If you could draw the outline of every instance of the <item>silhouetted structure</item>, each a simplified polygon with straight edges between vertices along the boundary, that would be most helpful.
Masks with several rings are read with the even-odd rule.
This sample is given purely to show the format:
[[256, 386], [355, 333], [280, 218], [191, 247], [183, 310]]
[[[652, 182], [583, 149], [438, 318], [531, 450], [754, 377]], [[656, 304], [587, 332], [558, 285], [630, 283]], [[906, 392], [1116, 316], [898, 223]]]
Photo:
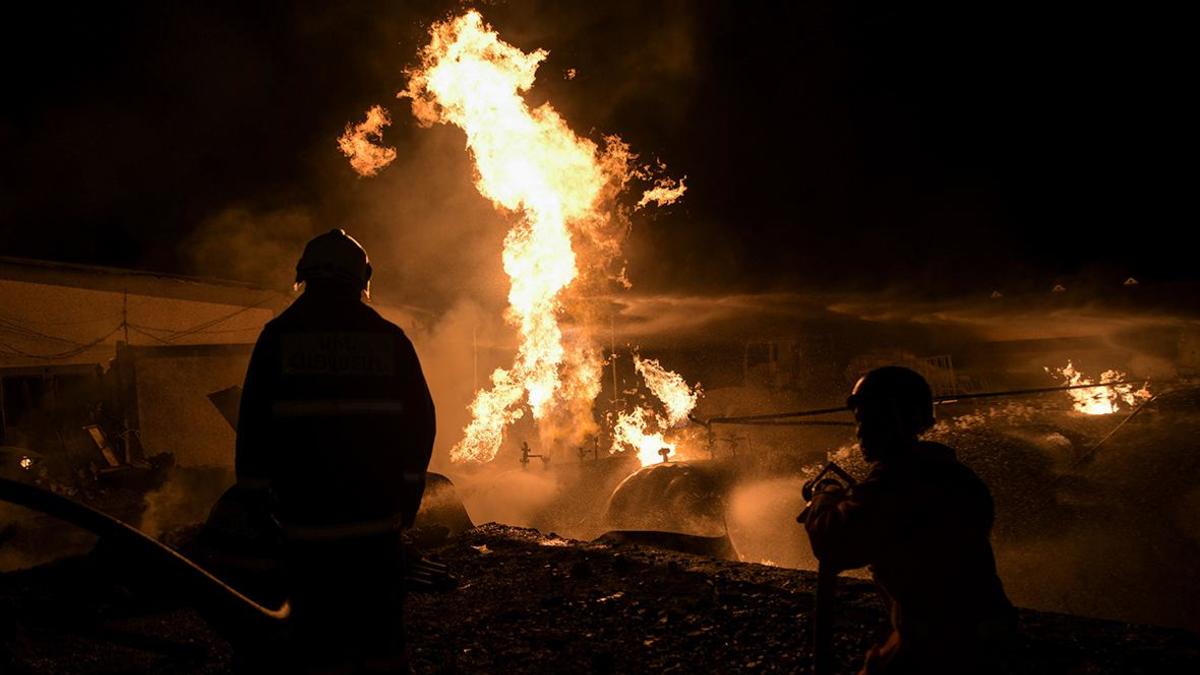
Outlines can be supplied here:
[[997, 575], [989, 537], [994, 518], [992, 498], [986, 486], [972, 471], [957, 461], [953, 449], [917, 438], [934, 423], [930, 386], [914, 371], [894, 366], [876, 369], [860, 379], [847, 403], [855, 413], [862, 455], [874, 465], [867, 479], [847, 489], [835, 480], [819, 484], [805, 523], [814, 552], [823, 565], [840, 571], [869, 565], [889, 607], [893, 630], [885, 642], [870, 649], [862, 673], [989, 673], [1015, 627], [1015, 614]]

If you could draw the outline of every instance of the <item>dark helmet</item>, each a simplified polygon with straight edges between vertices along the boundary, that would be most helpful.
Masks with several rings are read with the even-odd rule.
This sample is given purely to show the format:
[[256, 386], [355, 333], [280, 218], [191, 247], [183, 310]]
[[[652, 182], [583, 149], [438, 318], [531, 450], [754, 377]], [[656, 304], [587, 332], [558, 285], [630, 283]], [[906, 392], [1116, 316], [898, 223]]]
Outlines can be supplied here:
[[372, 273], [372, 268], [364, 248], [354, 239], [340, 229], [333, 229], [310, 240], [296, 266], [296, 284], [313, 280], [330, 280], [353, 285], [364, 290], [369, 289], [369, 283]]
[[931, 388], [922, 375], [910, 369], [898, 366], [885, 366], [871, 371], [858, 380], [847, 402], [847, 407], [854, 410], [875, 405], [892, 405], [909, 422], [916, 433], [921, 433], [934, 425], [933, 400]]

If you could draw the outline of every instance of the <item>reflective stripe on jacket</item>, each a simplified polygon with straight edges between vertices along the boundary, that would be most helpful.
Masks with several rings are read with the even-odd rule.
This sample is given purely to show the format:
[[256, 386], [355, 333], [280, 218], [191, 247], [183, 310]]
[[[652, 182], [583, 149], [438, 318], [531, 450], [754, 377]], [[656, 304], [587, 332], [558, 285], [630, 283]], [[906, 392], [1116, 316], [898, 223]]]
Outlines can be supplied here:
[[377, 527], [380, 522], [410, 524], [420, 503], [435, 432], [434, 407], [416, 354], [405, 333], [352, 295], [319, 291], [313, 287], [265, 327], [256, 344], [246, 375], [239, 416], [236, 463], [239, 482], [269, 483], [278, 500], [279, 520], [296, 532]]

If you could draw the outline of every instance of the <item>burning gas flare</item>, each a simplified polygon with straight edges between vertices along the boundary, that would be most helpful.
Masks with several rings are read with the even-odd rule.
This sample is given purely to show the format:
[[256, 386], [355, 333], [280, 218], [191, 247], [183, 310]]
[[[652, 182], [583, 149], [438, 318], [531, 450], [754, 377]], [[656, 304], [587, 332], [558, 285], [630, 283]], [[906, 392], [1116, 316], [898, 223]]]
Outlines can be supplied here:
[[698, 385], [695, 389], [690, 388], [680, 375], [664, 368], [654, 359], [643, 359], [635, 353], [634, 358], [635, 369], [643, 378], [651, 392], [665, 405], [669, 426], [676, 426], [684, 421], [697, 404], [701, 391]]
[[637, 407], [632, 410], [619, 413], [613, 428], [613, 439], [614, 449], [628, 450], [636, 453], [642, 465], [645, 466], [663, 461], [675, 454], [677, 444], [667, 441], [663, 431], [651, 431], [656, 427], [664, 426], [664, 420], [652, 411], [643, 407]]
[[390, 119], [386, 111], [380, 106], [376, 105], [369, 109], [364, 122], [354, 125], [347, 125], [345, 132], [338, 139], [338, 147], [349, 160], [353, 169], [362, 176], [374, 176], [396, 158], [396, 152], [394, 148], [378, 145], [370, 139], [382, 140], [382, 128], [390, 124]]
[[635, 353], [634, 360], [635, 370], [641, 375], [651, 393], [662, 402], [666, 415], [661, 415], [644, 407], [640, 407], [618, 414], [614, 429], [614, 451], [626, 449], [636, 452], [642, 464], [647, 465], [666, 460], [675, 454], [677, 443], [669, 441], [665, 436], [671, 429], [685, 423], [688, 415], [695, 407], [701, 392], [699, 386], [692, 388], [676, 373], [664, 369], [657, 360], [643, 359]]
[[[600, 391], [601, 359], [585, 324], [565, 332], [559, 320], [570, 309], [563, 294], [580, 276], [578, 252], [586, 250], [591, 266], [603, 266], [620, 251], [619, 242], [608, 235], [615, 199], [630, 179], [633, 156], [619, 138], [608, 137], [604, 148], [575, 134], [549, 102], [532, 109], [524, 99], [547, 52], [540, 49], [527, 53], [503, 41], [475, 10], [431, 27], [431, 42], [420, 51], [420, 66], [409, 72], [409, 86], [397, 96], [410, 99], [413, 113], [421, 125], [452, 124], [465, 131], [468, 150], [475, 164], [475, 187], [499, 209], [517, 215], [505, 240], [502, 261], [510, 282], [506, 319], [519, 330], [520, 341], [513, 366], [493, 371], [490, 388], [478, 391], [470, 407], [473, 416], [462, 439], [451, 450], [452, 461], [491, 461], [501, 448], [506, 428], [528, 412], [537, 422], [553, 419], [561, 426], [586, 431], [596, 428], [591, 406]], [[683, 183], [662, 186], [683, 193]], [[586, 248], [572, 244], [574, 236], [586, 242]]]
[[[1122, 404], [1131, 409], [1152, 396], [1147, 384], [1136, 390], [1132, 384], [1125, 383], [1104, 387], [1072, 389], [1067, 391], [1073, 401], [1073, 407], [1078, 412], [1093, 415], [1111, 414], [1120, 410]], [[1066, 386], [1087, 385], [1097, 383], [1093, 379], [1085, 377], [1083, 373], [1075, 368], [1070, 360], [1064, 368], [1045, 368], [1046, 372], [1057, 375], [1063, 379]], [[1126, 373], [1113, 369], [1100, 373], [1099, 384], [1106, 384], [1125, 381]]]

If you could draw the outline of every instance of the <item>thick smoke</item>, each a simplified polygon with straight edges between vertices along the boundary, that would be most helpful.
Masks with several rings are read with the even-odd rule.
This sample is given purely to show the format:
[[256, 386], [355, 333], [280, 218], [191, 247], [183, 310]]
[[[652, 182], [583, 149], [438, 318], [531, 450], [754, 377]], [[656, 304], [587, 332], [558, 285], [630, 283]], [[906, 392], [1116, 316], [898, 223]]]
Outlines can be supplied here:
[[540, 526], [543, 512], [552, 507], [562, 491], [559, 473], [545, 471], [539, 466], [532, 466], [529, 470], [489, 468], [456, 476], [456, 488], [472, 520], [477, 523], [498, 522], [522, 526]]
[[467, 407], [476, 388], [483, 384], [498, 360], [511, 353], [515, 340], [506, 324], [474, 302], [463, 300], [428, 325], [410, 333], [422, 363], [423, 370], [437, 409], [438, 436], [430, 470], [445, 472], [449, 467], [449, 448], [460, 436], [470, 417]]
[[206, 277], [245, 281], [276, 289], [286, 289], [293, 283], [295, 263], [307, 240], [322, 228], [310, 212], [299, 207], [260, 212], [244, 207], [229, 207], [218, 212], [200, 224], [182, 244], [191, 272]]

